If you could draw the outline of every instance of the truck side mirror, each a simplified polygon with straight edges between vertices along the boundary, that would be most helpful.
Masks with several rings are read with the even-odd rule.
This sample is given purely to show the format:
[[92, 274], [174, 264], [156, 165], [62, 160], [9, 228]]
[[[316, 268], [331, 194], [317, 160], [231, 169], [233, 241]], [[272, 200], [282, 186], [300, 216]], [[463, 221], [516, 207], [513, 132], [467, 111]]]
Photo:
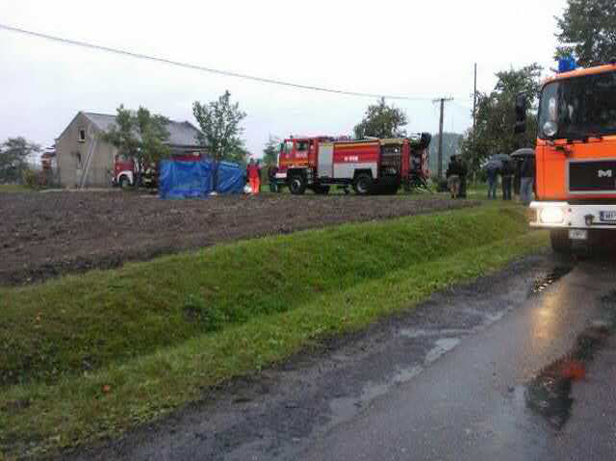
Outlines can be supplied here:
[[527, 118], [528, 102], [527, 97], [525, 93], [519, 93], [516, 97], [515, 107], [516, 117], [516, 122], [514, 130], [514, 134], [526, 133], [526, 122]]

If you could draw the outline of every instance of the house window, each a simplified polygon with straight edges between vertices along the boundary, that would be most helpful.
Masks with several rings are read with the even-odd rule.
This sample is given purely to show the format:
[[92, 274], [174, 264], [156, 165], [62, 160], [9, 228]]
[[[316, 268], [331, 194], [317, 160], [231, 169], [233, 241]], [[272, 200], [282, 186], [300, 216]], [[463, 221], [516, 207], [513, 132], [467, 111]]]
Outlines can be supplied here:
[[80, 128], [78, 132], [78, 136], [79, 142], [85, 142], [86, 138], [86, 132], [85, 128]]

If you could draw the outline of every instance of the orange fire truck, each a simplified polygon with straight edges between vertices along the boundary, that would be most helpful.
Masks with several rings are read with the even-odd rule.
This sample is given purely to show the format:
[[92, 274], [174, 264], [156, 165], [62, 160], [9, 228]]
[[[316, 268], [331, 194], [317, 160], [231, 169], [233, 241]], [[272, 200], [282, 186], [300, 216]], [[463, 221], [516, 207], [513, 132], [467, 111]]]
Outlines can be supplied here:
[[357, 194], [364, 195], [375, 193], [395, 194], [401, 185], [409, 188], [426, 186], [426, 181], [429, 176], [428, 165], [428, 149], [432, 136], [426, 132], [411, 138], [351, 140], [324, 136], [314, 137], [292, 137], [282, 142], [278, 161], [277, 184], [289, 186], [291, 193], [299, 195], [310, 189], [319, 194], [327, 194], [334, 185], [345, 188], [352, 186]]
[[[616, 231], [616, 59], [607, 65], [577, 70], [573, 59], [566, 59], [559, 63], [559, 73], [545, 82], [541, 90], [538, 119], [539, 123], [536, 153], [536, 199], [531, 204], [532, 215], [531, 226], [550, 229], [553, 249], [557, 252], [570, 252], [573, 247], [598, 241], [611, 231]], [[517, 132], [522, 132], [525, 125], [526, 103], [524, 95], [519, 95], [516, 104], [518, 119]]]

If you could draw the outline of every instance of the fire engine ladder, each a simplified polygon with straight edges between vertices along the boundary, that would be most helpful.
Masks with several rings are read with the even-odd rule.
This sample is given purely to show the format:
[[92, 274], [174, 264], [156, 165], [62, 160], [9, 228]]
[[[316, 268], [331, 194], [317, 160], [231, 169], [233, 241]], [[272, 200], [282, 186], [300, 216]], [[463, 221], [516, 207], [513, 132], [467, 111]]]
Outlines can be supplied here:
[[98, 142], [98, 138], [92, 135], [91, 131], [91, 127], [88, 127], [87, 133], [87, 137], [90, 141], [90, 143], [85, 163], [83, 166], [81, 179], [80, 180], [79, 189], [83, 189], [87, 180], [88, 175], [91, 163], [92, 163], [92, 157], [96, 149]]

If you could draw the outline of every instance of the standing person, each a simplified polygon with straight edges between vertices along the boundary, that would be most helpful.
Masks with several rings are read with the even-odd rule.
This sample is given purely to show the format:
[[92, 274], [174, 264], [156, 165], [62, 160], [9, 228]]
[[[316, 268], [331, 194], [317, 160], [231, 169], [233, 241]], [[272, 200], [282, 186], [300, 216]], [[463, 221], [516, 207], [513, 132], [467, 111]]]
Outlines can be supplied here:
[[498, 175], [498, 171], [496, 167], [490, 167], [487, 169], [488, 191], [488, 199], [496, 199], [496, 194]]
[[528, 206], [532, 199], [535, 176], [535, 157], [530, 155], [525, 156], [520, 169], [520, 198], [523, 205]]
[[279, 187], [277, 183], [276, 174], [278, 173], [278, 169], [276, 165], [272, 164], [268, 169], [268, 182], [270, 190], [270, 192], [275, 193], [280, 191]]
[[517, 158], [516, 158], [514, 162], [515, 166], [514, 168], [515, 172], [514, 174], [513, 191], [514, 195], [520, 195], [520, 176], [522, 161], [524, 161]]
[[452, 156], [446, 172], [447, 182], [448, 188], [451, 194], [451, 199], [457, 199], [459, 194], [460, 186], [460, 167], [457, 160], [456, 155]]
[[247, 175], [252, 193], [254, 195], [258, 194], [260, 190], [260, 169], [259, 165], [255, 163], [254, 159], [251, 158], [248, 165], [247, 170]]
[[501, 170], [502, 184], [503, 196], [503, 200], [512, 200], [512, 188], [514, 171], [513, 167], [509, 161], [504, 161], [503, 166]]

